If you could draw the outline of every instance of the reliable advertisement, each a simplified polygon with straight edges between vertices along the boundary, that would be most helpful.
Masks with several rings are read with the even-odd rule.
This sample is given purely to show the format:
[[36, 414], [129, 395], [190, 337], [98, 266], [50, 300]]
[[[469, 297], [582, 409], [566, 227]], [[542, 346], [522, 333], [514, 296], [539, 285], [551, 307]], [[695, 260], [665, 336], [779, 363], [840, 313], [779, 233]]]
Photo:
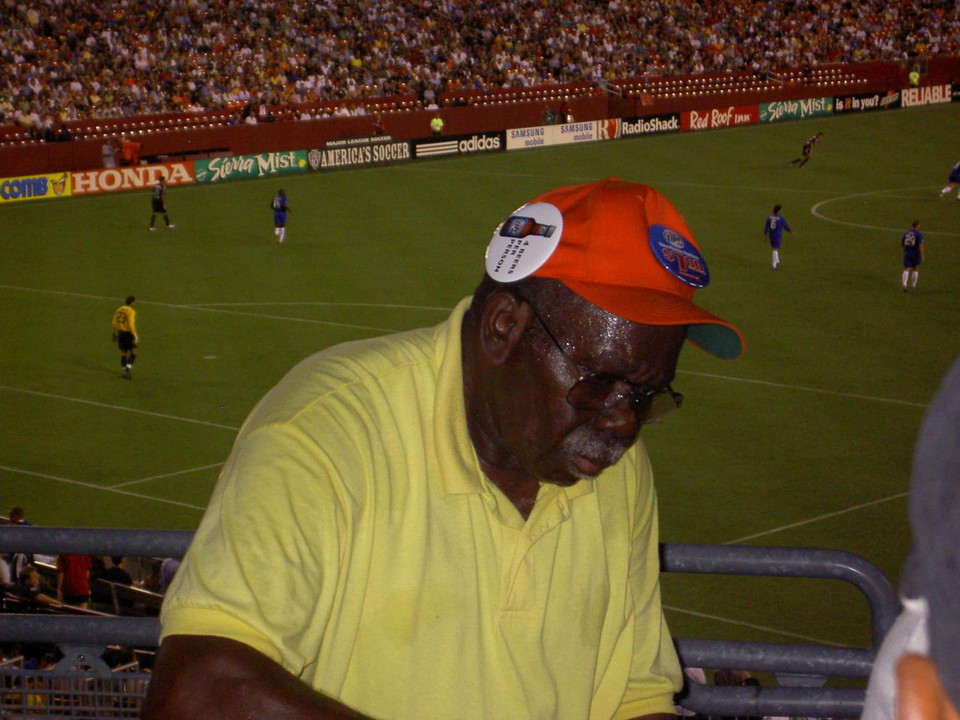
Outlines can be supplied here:
[[199, 183], [207, 183], [250, 178], [260, 178], [275, 175], [302, 172], [307, 169], [307, 152], [302, 150], [227, 157], [221, 157], [194, 161], [194, 180]]
[[51, 174], [6, 178], [0, 180], [0, 203], [4, 203], [51, 198], [66, 197], [71, 195], [71, 186], [69, 174], [65, 172], [58, 174]]
[[834, 102], [832, 97], [813, 98], [796, 100], [777, 101], [768, 103], [762, 103], [759, 107], [759, 119], [761, 123], [798, 119], [803, 119], [825, 115], [832, 115], [834, 111]]
[[144, 189], [152, 187], [163, 177], [168, 186], [194, 183], [193, 161], [129, 167], [75, 172], [71, 173], [74, 195]]
[[935, 86], [917, 87], [901, 90], [901, 103], [902, 107], [922, 106], [926, 105], [948, 103], [952, 102], [952, 93], [950, 85], [945, 84]]

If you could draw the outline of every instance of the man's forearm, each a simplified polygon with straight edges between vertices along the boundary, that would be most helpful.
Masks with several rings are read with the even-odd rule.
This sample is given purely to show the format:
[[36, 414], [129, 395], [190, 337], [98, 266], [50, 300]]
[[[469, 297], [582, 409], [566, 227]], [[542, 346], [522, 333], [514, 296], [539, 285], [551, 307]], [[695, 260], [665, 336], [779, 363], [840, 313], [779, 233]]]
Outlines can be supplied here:
[[164, 640], [155, 666], [142, 716], [143, 720], [307, 720], [372, 720], [341, 703], [314, 690], [261, 653], [237, 641], [204, 636], [173, 636]]

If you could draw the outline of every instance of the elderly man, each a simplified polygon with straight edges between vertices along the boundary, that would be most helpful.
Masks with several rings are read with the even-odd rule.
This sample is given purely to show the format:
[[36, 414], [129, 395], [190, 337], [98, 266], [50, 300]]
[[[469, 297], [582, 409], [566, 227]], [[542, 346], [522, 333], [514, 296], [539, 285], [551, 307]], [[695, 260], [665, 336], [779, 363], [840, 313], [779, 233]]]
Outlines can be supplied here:
[[681, 687], [680, 668], [661, 609], [656, 502], [649, 462], [638, 437], [641, 427], [680, 407], [682, 397], [671, 385], [685, 339], [725, 359], [739, 356], [743, 339], [734, 327], [692, 303], [693, 291], [709, 282], [709, 271], [683, 219], [663, 196], [647, 186], [611, 179], [554, 190], [517, 210], [498, 227], [486, 251], [486, 275], [472, 298], [464, 299], [438, 327], [334, 347], [305, 360], [262, 400], [245, 424], [163, 609], [163, 639], [143, 718], [551, 718], [654, 718], [673, 715], [672, 695]]

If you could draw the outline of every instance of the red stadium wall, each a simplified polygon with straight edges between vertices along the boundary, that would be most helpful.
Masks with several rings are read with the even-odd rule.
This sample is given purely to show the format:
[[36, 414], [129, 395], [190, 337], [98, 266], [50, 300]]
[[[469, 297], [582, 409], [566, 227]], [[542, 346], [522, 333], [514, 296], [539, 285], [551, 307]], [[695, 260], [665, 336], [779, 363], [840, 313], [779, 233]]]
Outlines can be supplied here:
[[[654, 91], [640, 81], [625, 81], [618, 93], [605, 93], [585, 85], [573, 86], [568, 103], [573, 117], [580, 122], [615, 117], [633, 117], [714, 107], [741, 106], [767, 102], [859, 92], [887, 91], [907, 87], [907, 66], [893, 62], [874, 62], [834, 68], [837, 72], [822, 83], [798, 72], [772, 84], [769, 80], [755, 83], [760, 90], [751, 89], [748, 81], [734, 89], [699, 91], [684, 89], [674, 92]], [[136, 136], [142, 143], [141, 158], [157, 159], [220, 154], [238, 155], [320, 147], [331, 140], [374, 135], [373, 116], [226, 126], [215, 122], [203, 128], [158, 131]], [[555, 86], [548, 98], [496, 102], [476, 91], [444, 99], [458, 104], [443, 106], [444, 134], [453, 135], [541, 125], [546, 107], [558, 111], [564, 87]], [[88, 139], [51, 143], [32, 143], [0, 147], [0, 177], [5, 177], [102, 168], [102, 139]], [[398, 139], [427, 137], [433, 112], [399, 110], [381, 115], [386, 132]], [[921, 84], [945, 84], [960, 78], [960, 58], [939, 58], [929, 61]], [[730, 74], [698, 78], [704, 84], [729, 80]], [[678, 83], [690, 83], [690, 76], [674, 79]], [[122, 126], [111, 120], [119, 136]]]

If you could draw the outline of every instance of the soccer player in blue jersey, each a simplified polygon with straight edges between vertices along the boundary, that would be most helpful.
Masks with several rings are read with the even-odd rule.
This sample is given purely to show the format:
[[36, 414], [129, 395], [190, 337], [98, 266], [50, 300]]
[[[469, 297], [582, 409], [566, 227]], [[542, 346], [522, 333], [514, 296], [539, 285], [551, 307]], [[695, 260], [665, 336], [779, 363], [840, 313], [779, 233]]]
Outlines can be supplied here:
[[769, 240], [772, 250], [772, 269], [777, 270], [780, 264], [779, 249], [781, 245], [783, 231], [793, 232], [785, 218], [780, 217], [781, 205], [777, 204], [773, 208], [772, 214], [767, 217], [764, 227], [764, 237]]
[[923, 235], [918, 229], [920, 221], [914, 220], [910, 229], [903, 234], [901, 241], [903, 252], [902, 288], [905, 293], [908, 289], [908, 278], [910, 281], [910, 288], [917, 289], [919, 265], [923, 262]]
[[[960, 182], [960, 162], [957, 162], [950, 172], [948, 179], [948, 183], [941, 191], [941, 196], [944, 196], [951, 192]], [[956, 199], [960, 200], [960, 191]]]
[[271, 208], [274, 214], [275, 235], [277, 244], [284, 243], [286, 218], [287, 214], [290, 211], [284, 189], [279, 189], [277, 195], [271, 200]]

